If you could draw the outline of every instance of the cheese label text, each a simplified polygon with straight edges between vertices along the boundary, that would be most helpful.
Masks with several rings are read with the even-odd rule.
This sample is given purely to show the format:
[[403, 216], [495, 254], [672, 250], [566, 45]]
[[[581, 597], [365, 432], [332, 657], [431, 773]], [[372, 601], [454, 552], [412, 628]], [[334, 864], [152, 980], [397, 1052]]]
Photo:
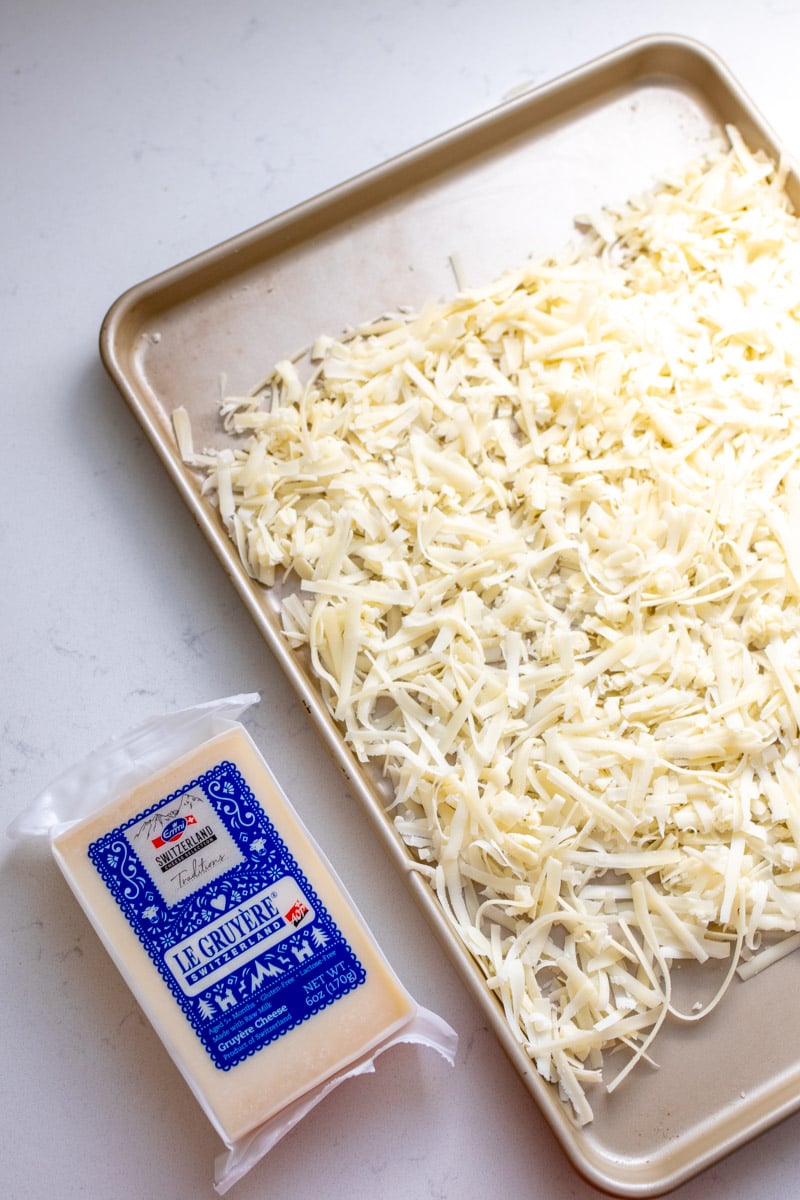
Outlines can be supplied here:
[[366, 977], [364, 969], [234, 763], [226, 761], [89, 845], [88, 855], [216, 1066], [226, 1071], [363, 983]]

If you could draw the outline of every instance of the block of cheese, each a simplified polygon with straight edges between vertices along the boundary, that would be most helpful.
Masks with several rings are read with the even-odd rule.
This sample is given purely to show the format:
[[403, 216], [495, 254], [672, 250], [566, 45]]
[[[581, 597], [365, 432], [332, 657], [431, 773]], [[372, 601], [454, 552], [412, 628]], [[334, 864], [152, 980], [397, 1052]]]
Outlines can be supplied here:
[[236, 1143], [322, 1083], [367, 1056], [413, 1018], [416, 1006], [396, 977], [333, 872], [283, 796], [245, 730], [237, 726], [218, 735], [55, 838], [52, 846], [59, 866], [139, 1002], [226, 1144]]

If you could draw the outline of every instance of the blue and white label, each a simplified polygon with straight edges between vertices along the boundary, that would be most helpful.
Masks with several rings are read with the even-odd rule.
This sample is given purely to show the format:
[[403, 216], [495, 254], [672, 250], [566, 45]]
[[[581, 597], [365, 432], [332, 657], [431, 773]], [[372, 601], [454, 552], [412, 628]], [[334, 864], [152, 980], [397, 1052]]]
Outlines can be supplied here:
[[[165, 961], [185, 995], [194, 996], [229, 975], [232, 968], [240, 968], [287, 939], [300, 927], [313, 924], [316, 916], [314, 909], [292, 876], [286, 876], [274, 886], [270, 886], [184, 940], [167, 952]], [[303, 943], [295, 939], [287, 952], [301, 955]]]
[[226, 1071], [365, 982], [365, 971], [233, 762], [225, 761], [90, 845], [88, 854], [216, 1066]]
[[199, 787], [190, 787], [185, 791], [165, 801], [125, 826], [123, 834], [165, 901], [173, 905], [245, 861], [245, 857], [212, 802]]

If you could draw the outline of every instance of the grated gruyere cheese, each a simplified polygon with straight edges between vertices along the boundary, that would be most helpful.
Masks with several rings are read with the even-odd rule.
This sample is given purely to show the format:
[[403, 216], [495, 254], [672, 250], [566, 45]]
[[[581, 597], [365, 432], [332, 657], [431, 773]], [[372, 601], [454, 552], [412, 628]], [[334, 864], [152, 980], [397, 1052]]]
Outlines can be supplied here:
[[[248, 570], [267, 586], [288, 576], [300, 583], [283, 601], [283, 628], [292, 645], [307, 650], [326, 702], [355, 754], [391, 780], [393, 820], [541, 1076], [555, 1083], [580, 1123], [593, 1117], [586, 1091], [602, 1079], [610, 1049], [630, 1051], [606, 1085], [612, 1089], [642, 1057], [668, 1014], [688, 1022], [704, 1015], [764, 937], [800, 930], [800, 225], [784, 193], [785, 173], [729, 129], [725, 143], [680, 175], [616, 212], [605, 212], [575, 248], [413, 313], [385, 317], [337, 339], [324, 335], [312, 346], [310, 378], [283, 360], [256, 394], [223, 401], [224, 426], [245, 438], [237, 450], [192, 455]], [[672, 997], [671, 968], [680, 959], [731, 962], [715, 1000], [681, 1013]]]

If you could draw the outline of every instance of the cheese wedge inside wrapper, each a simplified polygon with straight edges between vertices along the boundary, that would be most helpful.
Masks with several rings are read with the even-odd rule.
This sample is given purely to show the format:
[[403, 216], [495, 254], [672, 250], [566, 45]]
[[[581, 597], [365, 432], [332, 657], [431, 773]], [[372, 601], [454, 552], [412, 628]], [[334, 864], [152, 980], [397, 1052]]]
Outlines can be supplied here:
[[142, 1008], [228, 1149], [218, 1162], [217, 1189], [224, 1192], [317, 1102], [348, 1076], [373, 1069], [374, 1057], [396, 1042], [413, 1041], [431, 1045], [452, 1060], [456, 1037], [445, 1023], [418, 1006], [397, 978], [338, 878], [277, 785], [251, 738], [240, 724], [222, 720], [220, 730], [77, 821], [51, 826], [53, 854], [73, 891]]

